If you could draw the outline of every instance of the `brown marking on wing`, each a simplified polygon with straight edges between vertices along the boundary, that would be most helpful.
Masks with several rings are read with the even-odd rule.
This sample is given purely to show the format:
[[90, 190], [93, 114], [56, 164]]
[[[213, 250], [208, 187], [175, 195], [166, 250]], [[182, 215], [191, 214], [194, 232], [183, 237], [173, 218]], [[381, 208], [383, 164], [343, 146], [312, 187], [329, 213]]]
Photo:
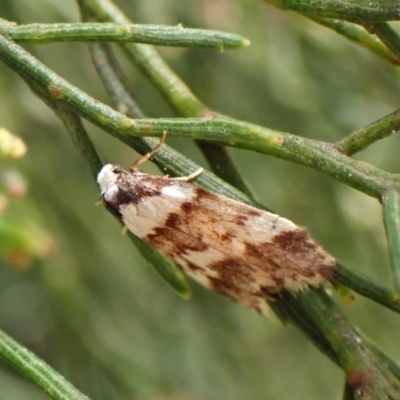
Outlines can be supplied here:
[[235, 287], [221, 279], [212, 277], [208, 277], [210, 283], [211, 289], [220, 294], [225, 296], [234, 301], [238, 301], [238, 300], [242, 295], [243, 297], [243, 293]]
[[180, 224], [180, 215], [176, 213], [170, 213], [168, 216], [167, 220], [165, 222], [165, 226], [166, 226], [172, 229], [178, 229]]
[[[333, 258], [323, 251], [321, 247], [308, 236], [307, 232], [300, 230], [292, 232], [288, 231], [271, 237], [271, 243], [266, 242], [255, 245], [247, 242], [245, 244], [245, 252], [248, 257], [248, 263], [256, 262], [261, 269], [271, 276], [277, 285], [277, 289], [285, 287], [288, 281], [308, 283], [314, 278], [320, 277], [330, 281], [333, 276], [335, 264]], [[276, 241], [276, 236], [280, 236]]]
[[331, 282], [333, 278], [335, 272], [336, 266], [336, 262], [330, 263], [325, 262], [325, 263], [320, 264], [317, 268], [318, 271], [321, 276], [329, 282]]
[[234, 223], [238, 225], [238, 226], [242, 226], [245, 225], [245, 222], [248, 221], [249, 217], [245, 215], [239, 214], [235, 216]]
[[136, 204], [142, 199], [146, 197], [157, 196], [161, 196], [161, 191], [142, 185], [136, 185], [132, 187], [125, 187], [121, 184], [118, 184], [119, 189], [115, 195], [113, 200], [116, 204], [120, 205], [133, 203]]
[[[229, 244], [236, 236], [234, 231], [225, 229], [226, 230], [218, 230], [220, 223], [218, 219], [218, 213], [213, 214], [211, 210], [203, 208], [195, 202], [185, 202], [181, 204], [178, 214], [172, 213], [167, 218], [166, 225], [176, 229], [183, 229], [183, 227], [191, 225], [191, 229], [196, 232], [196, 236], [200, 241], [202, 237], [201, 229], [196, 229], [202, 225], [207, 224], [208, 233], [210, 237], [214, 237], [224, 242]], [[195, 191], [204, 195], [210, 193], [202, 189], [201, 191]], [[245, 216], [238, 216], [239, 221], [243, 221], [248, 218]]]
[[[305, 230], [299, 228], [297, 229], [278, 233], [272, 237], [272, 241], [287, 257], [287, 258], [292, 260], [292, 264], [297, 264], [299, 267], [297, 271], [299, 275], [308, 278], [316, 277], [317, 273], [329, 281], [332, 279], [335, 267], [335, 260], [325, 252], [317, 242], [313, 240]], [[298, 260], [298, 263], [297, 263], [293, 260]]]
[[299, 229], [294, 230], [290, 230], [281, 232], [277, 234], [272, 237], [272, 242], [281, 249], [286, 252], [297, 253], [304, 253], [314, 249], [315, 248], [315, 244], [310, 238], [308, 234], [305, 230]]
[[204, 273], [204, 268], [200, 267], [193, 263], [187, 260], [185, 260], [186, 264], [186, 266], [189, 270], [193, 272], [193, 273], [200, 272]]
[[207, 250], [209, 246], [198, 240], [187, 235], [185, 235], [183, 242], [182, 237], [182, 233], [176, 230], [169, 227], [159, 227], [154, 229], [154, 233], [148, 235], [143, 239], [151, 245], [160, 250], [166, 252], [180, 256], [188, 253], [187, 251], [203, 252]]

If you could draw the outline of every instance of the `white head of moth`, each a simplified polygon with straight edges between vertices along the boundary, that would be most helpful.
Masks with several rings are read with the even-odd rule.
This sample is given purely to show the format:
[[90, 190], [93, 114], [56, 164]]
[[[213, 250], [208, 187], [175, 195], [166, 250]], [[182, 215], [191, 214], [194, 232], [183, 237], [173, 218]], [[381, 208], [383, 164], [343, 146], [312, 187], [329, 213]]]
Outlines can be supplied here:
[[214, 193], [188, 182], [197, 174], [183, 178], [174, 178], [150, 175], [138, 171], [137, 167], [151, 157], [165, 141], [165, 133], [160, 143], [153, 151], [141, 158], [127, 171], [118, 165], [109, 164], [104, 166], [98, 176], [102, 199], [106, 207], [112, 214], [120, 219], [130, 231], [144, 240], [174, 262], [187, 274], [208, 288], [222, 294], [239, 303], [263, 314], [267, 312], [266, 300], [277, 294], [284, 289], [294, 292], [331, 280], [335, 267], [335, 259], [328, 254], [311, 238], [307, 232], [290, 221], [275, 214], [261, 210]]

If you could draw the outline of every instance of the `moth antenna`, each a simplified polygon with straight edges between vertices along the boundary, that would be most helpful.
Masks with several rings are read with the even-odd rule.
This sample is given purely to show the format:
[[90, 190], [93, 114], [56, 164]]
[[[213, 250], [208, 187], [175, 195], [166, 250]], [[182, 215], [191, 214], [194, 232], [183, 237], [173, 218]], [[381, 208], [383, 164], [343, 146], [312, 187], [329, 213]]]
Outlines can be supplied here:
[[191, 174], [187, 176], [179, 177], [175, 177], [171, 179], [182, 181], [189, 181], [199, 176], [204, 170], [203, 168], [200, 168]]
[[129, 168], [130, 171], [133, 172], [142, 164], [149, 160], [161, 147], [165, 141], [167, 136], [167, 130], [163, 130], [163, 134], [161, 138], [159, 143], [149, 152], [144, 155], [134, 162]]

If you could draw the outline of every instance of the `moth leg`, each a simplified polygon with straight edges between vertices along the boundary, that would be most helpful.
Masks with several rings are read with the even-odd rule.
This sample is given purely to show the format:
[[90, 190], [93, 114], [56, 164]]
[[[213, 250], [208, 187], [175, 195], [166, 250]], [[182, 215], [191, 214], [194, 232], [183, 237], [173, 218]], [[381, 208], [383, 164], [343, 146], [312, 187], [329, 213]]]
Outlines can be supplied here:
[[124, 236], [128, 233], [128, 229], [127, 226], [124, 226], [122, 230], [122, 235], [124, 235]]
[[155, 147], [149, 152], [141, 157], [132, 164], [129, 168], [130, 172], [135, 172], [139, 166], [149, 160], [161, 147], [165, 141], [166, 139], [167, 134], [167, 130], [163, 130], [163, 134], [161, 139], [157, 146]]
[[189, 181], [197, 177], [202, 173], [204, 169], [202, 168], [200, 168], [191, 174], [187, 176], [181, 177], [177, 177], [171, 178], [175, 180], [185, 181]]

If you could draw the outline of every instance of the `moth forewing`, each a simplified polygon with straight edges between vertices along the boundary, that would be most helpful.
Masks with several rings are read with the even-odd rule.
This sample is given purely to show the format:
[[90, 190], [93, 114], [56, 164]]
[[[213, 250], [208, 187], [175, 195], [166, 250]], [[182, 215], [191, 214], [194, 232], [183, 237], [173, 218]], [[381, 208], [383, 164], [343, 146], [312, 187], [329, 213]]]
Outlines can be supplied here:
[[265, 300], [284, 289], [294, 292], [331, 280], [335, 266], [335, 259], [328, 254], [309, 236], [307, 232], [290, 221], [275, 214], [255, 208], [214, 193], [183, 180], [145, 174], [136, 170], [126, 171], [119, 166], [107, 164], [98, 175], [102, 198], [108, 210], [121, 219], [127, 228], [177, 264], [186, 273], [205, 286], [228, 297], [249, 308], [265, 313]]

